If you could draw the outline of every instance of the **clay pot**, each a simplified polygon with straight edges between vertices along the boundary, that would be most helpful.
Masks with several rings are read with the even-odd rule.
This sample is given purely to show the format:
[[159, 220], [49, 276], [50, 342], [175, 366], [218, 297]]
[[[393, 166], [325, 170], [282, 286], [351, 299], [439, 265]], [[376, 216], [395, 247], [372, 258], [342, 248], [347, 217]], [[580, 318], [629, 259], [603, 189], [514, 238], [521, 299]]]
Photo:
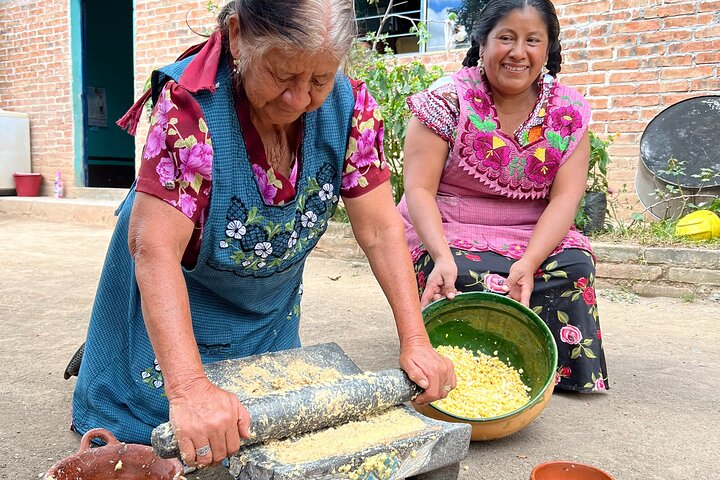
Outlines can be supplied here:
[[[44, 480], [170, 480], [181, 478], [182, 468], [178, 460], [167, 460], [157, 457], [150, 446], [123, 443], [118, 441], [111, 432], [105, 429], [97, 428], [89, 431], [82, 437], [78, 452], [58, 462], [45, 475]], [[107, 444], [101, 447], [91, 448], [90, 443], [93, 438], [99, 438]]]
[[501, 358], [508, 358], [514, 367], [525, 371], [523, 380], [532, 390], [532, 397], [526, 405], [503, 415], [487, 418], [466, 418], [443, 410], [432, 404], [423, 406], [412, 404], [421, 414], [443, 421], [471, 424], [471, 440], [476, 441], [492, 440], [508, 436], [524, 428], [537, 418], [548, 403], [554, 389], [558, 354], [556, 344], [548, 327], [534, 312], [513, 299], [488, 292], [465, 292], [456, 295], [454, 300], [441, 299], [428, 305], [422, 312], [426, 330], [433, 345], [452, 345], [489, 354], [493, 352]]
[[530, 480], [615, 480], [611, 475], [595, 467], [588, 465], [575, 462], [565, 461], [554, 461], [541, 464], [535, 467], [531, 473]]

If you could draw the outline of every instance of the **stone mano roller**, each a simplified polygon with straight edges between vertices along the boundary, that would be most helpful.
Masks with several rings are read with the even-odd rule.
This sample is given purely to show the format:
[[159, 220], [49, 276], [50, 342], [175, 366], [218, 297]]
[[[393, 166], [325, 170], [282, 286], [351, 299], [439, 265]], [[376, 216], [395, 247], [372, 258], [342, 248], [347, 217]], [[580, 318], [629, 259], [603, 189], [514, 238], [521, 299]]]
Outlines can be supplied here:
[[[365, 418], [369, 415], [409, 401], [416, 397], [422, 391], [401, 369], [390, 369], [381, 371], [346, 376], [332, 382], [322, 383], [255, 397], [240, 398], [251, 417], [250, 429], [252, 438], [243, 440], [242, 446], [309, 432]], [[171, 458], [179, 455], [178, 443], [170, 424], [166, 422], [152, 430], [152, 445], [157, 455], [162, 458]]]

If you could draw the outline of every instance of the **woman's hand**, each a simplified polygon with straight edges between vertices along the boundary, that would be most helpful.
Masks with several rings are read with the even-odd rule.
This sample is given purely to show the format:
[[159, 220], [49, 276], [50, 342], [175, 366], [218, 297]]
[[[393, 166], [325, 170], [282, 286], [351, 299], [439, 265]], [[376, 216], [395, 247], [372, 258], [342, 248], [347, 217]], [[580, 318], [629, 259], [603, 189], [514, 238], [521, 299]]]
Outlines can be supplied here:
[[204, 378], [191, 381], [179, 391], [176, 391], [170, 401], [170, 420], [177, 439], [183, 461], [188, 465], [202, 467], [221, 462], [225, 458], [237, 452], [240, 447], [240, 438], [249, 438], [250, 415], [235, 395], [217, 387]]
[[422, 405], [447, 397], [450, 391], [456, 387], [456, 378], [452, 361], [436, 352], [427, 339], [413, 340], [409, 339], [401, 344], [400, 365], [410, 378], [425, 390], [413, 401]]
[[534, 285], [534, 273], [537, 270], [521, 259], [516, 262], [510, 267], [506, 286], [508, 290], [508, 296], [528, 307], [529, 307], [530, 297], [532, 293]]
[[451, 301], [458, 292], [455, 288], [455, 282], [457, 278], [457, 266], [452, 257], [441, 257], [436, 260], [434, 268], [426, 280], [426, 286], [421, 298], [421, 307], [423, 308], [432, 302], [440, 299], [444, 297]]

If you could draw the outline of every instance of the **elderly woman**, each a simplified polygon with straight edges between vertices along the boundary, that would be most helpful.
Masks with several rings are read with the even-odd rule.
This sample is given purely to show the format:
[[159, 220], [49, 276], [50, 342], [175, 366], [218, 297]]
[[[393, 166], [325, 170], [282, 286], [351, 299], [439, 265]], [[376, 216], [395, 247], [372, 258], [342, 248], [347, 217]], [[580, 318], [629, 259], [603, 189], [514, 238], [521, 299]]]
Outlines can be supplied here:
[[97, 293], [73, 400], [73, 426], [80, 434], [94, 427], [106, 427], [124, 442], [149, 443], [152, 428], [169, 420], [178, 436], [180, 449], [187, 464], [213, 464], [238, 450], [241, 437], [248, 437], [249, 415], [236, 396], [213, 385], [204, 374], [203, 363], [301, 346], [298, 331], [303, 269], [307, 256], [320, 238], [342, 195], [355, 233], [393, 310], [400, 342], [400, 365], [425, 391], [416, 401], [429, 402], [445, 396], [456, 383], [451, 362], [433, 351], [423, 326], [410, 258], [405, 249], [402, 221], [394, 206], [382, 151], [382, 124], [376, 104], [363, 85], [338, 72], [354, 40], [354, 18], [351, 0], [239, 0], [229, 3], [219, 16], [219, 28], [206, 42], [185, 52], [178, 61], [153, 73], [151, 89], [118, 124], [134, 129], [145, 102], [151, 94], [154, 106], [138, 179], [121, 207]]
[[559, 349], [559, 363], [556, 378], [557, 387], [581, 392], [606, 390], [607, 375], [594, 292], [594, 259], [588, 239], [573, 228], [573, 219], [585, 189], [589, 157], [588, 124], [591, 110], [583, 96], [555, 79], [561, 64], [559, 24], [553, 5], [549, 0], [490, 0], [475, 23], [471, 47], [462, 65], [467, 67], [407, 100], [413, 113], [405, 142], [405, 196], [398, 207], [406, 222], [406, 238], [412, 253], [423, 305], [444, 296], [452, 299], [457, 291], [485, 290], [505, 294], [531, 307], [551, 328]]

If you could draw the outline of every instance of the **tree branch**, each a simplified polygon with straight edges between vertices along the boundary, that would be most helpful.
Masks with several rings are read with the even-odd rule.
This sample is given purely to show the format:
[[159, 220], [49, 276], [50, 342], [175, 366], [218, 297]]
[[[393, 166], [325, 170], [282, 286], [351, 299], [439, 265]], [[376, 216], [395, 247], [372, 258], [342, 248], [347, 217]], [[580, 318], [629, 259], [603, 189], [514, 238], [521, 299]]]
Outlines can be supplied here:
[[682, 195], [660, 200], [653, 204], [645, 208], [641, 213], [645, 213], [651, 209], [664, 203], [667, 203], [674, 200], [687, 200], [692, 197], [692, 198], [699, 197], [705, 197], [714, 199], [718, 197], [716, 195], [702, 194], [696, 194], [690, 195], [684, 194], [686, 195]]

